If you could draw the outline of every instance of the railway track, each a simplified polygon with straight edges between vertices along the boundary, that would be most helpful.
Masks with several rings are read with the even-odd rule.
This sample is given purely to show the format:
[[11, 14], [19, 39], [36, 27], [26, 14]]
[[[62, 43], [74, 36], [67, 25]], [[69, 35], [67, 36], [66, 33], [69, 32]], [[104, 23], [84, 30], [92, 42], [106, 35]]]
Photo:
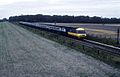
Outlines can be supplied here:
[[[73, 38], [74, 39], [78, 40], [82, 42], [81, 44], [84, 46], [91, 47], [92, 48], [96, 48], [98, 51], [103, 50], [105, 52], [114, 53], [112, 54], [120, 55], [120, 48], [118, 47], [117, 47], [110, 45], [105, 44], [98, 42], [86, 39], [81, 40], [76, 38]], [[72, 38], [72, 37], [68, 36], [66, 37], [68, 37]], [[31, 27], [34, 28], [38, 28], [36, 27]], [[67, 35], [63, 35], [65, 36]], [[46, 25], [47, 25], [47, 24], [46, 23]]]
[[120, 55], [120, 48], [118, 47], [117, 47], [110, 45], [105, 44], [98, 42], [86, 39], [81, 40], [84, 42], [83, 44], [89, 47], [93, 48], [97, 48], [99, 50], [105, 50], [103, 51], [111, 53], [115, 54]]

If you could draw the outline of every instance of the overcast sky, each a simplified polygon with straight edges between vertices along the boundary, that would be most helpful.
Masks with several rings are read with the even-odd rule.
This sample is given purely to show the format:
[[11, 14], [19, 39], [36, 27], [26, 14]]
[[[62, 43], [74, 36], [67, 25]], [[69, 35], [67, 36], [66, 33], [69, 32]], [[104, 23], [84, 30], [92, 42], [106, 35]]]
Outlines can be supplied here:
[[8, 17], [7, 18], [10, 16], [20, 15], [24, 15], [29, 14], [29, 15], [33, 14], [37, 14], [52, 15], [76, 15], [74, 16], [83, 15], [94, 16], [107, 17], [112, 18], [110, 17], [115, 17], [120, 18], [120, 0], [0, 0], [0, 18]]

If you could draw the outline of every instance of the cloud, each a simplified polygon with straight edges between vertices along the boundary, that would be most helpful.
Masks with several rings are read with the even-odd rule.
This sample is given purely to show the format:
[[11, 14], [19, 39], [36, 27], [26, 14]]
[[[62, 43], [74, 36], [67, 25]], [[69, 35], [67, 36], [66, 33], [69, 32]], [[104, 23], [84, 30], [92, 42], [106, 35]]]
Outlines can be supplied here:
[[12, 15], [15, 16], [13, 15], [29, 14], [47, 14], [54, 15], [52, 14], [66, 15], [64, 14], [71, 15], [83, 15], [96, 16], [94, 15], [105, 17], [120, 17], [120, 0], [108, 0], [110, 1], [106, 0], [9, 0], [11, 1], [6, 0], [0, 0], [1, 1], [0, 4], [1, 4], [2, 1], [4, 3], [8, 1], [9, 2], [4, 5], [0, 5], [0, 11], [3, 14], [0, 14], [0, 17], [8, 17]]
[[37, 1], [35, 0], [0, 0], [0, 5], [6, 5], [18, 2], [26, 2]]

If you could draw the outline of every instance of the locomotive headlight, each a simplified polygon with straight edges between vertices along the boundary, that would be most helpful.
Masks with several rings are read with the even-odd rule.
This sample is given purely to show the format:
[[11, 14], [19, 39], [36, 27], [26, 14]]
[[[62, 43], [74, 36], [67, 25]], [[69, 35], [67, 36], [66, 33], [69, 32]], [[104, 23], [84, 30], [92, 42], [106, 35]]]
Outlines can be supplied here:
[[79, 38], [82, 37], [86, 37], [86, 34], [77, 34], [78, 39]]
[[86, 34], [83, 34], [80, 36], [85, 37], [86, 37]]
[[84, 36], [86, 36], [86, 34], [81, 35]]

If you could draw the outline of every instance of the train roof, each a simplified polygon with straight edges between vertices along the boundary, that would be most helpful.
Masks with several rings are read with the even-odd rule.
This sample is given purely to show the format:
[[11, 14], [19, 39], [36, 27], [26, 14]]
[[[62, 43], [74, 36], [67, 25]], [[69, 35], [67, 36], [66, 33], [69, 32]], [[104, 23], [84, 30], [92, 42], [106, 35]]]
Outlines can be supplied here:
[[[76, 27], [71, 27], [65, 26], [55, 25], [42, 23], [38, 23], [38, 24], [50, 26], [63, 27], [69, 29], [73, 29], [80, 30], [84, 30], [84, 28]], [[20, 21], [20, 23], [32, 24], [36, 24], [33, 22], [34, 23], [28, 22], [24, 22]]]
[[65, 26], [55, 25], [49, 24], [45, 24], [43, 25], [53, 26], [62, 27], [75, 29], [80, 28], [78, 27], [71, 27]]
[[78, 28], [75, 30], [86, 30], [83, 28]]

